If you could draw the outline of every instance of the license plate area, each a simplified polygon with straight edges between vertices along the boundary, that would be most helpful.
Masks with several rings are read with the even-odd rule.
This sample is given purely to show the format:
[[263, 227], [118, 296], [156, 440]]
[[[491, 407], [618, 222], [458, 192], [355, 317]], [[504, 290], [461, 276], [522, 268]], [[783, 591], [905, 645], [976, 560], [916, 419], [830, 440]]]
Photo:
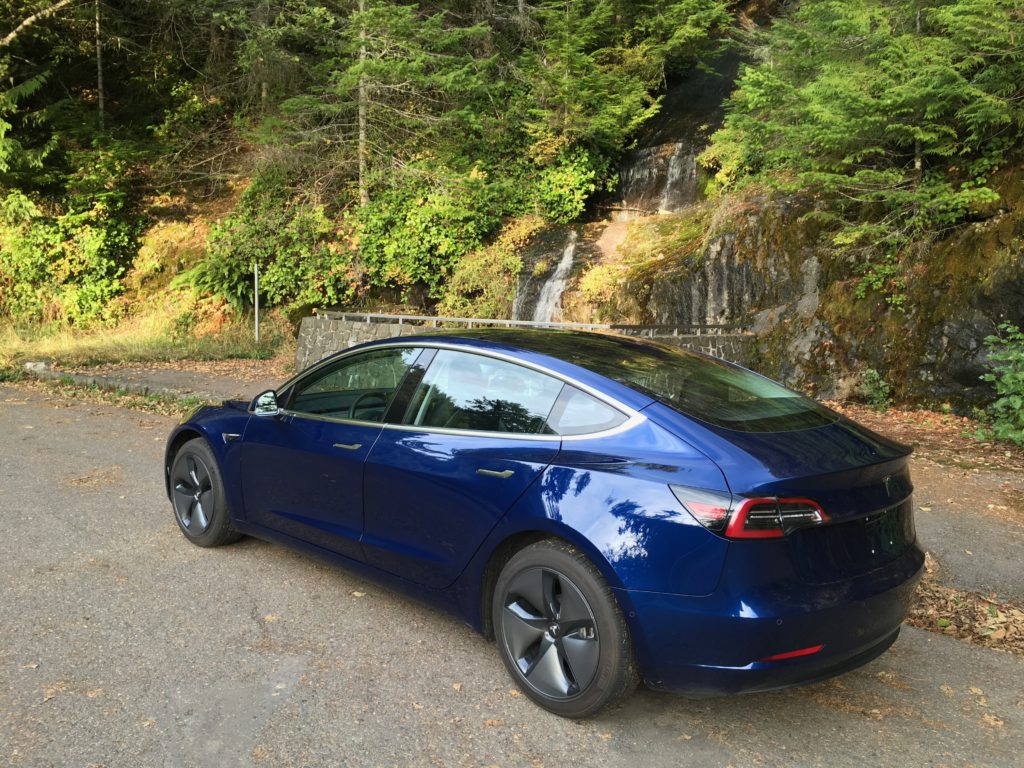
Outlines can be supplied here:
[[800, 531], [791, 536], [797, 571], [803, 579], [812, 583], [827, 583], [853, 577], [873, 570], [899, 557], [915, 540], [912, 499], [908, 498], [904, 502], [871, 514], [843, 522]]

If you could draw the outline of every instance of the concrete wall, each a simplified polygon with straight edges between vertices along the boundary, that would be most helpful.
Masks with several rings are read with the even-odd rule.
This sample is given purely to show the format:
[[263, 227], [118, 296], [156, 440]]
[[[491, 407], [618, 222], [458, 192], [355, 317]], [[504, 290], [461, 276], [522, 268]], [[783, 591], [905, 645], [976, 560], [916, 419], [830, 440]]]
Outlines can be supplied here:
[[646, 339], [650, 339], [664, 344], [676, 346], [689, 350], [702, 353], [742, 365], [748, 366], [753, 356], [755, 336], [748, 334], [732, 333], [710, 334], [656, 334], [652, 336], [644, 332], [634, 332], [627, 328], [615, 328], [615, 332]]
[[[364, 342], [392, 337], [410, 335], [429, 330], [437, 330], [427, 325], [411, 325], [407, 323], [371, 322], [335, 318], [317, 315], [303, 319], [300, 326], [296, 356], [296, 366], [298, 371], [333, 353]], [[661, 333], [653, 336], [654, 340], [711, 355], [744, 365], [748, 364], [753, 350], [753, 336], [746, 334], [684, 334], [674, 335]], [[646, 332], [632, 331], [627, 327], [614, 329], [620, 333], [651, 338]]]
[[296, 355], [296, 370], [301, 370], [329, 355], [341, 350], [369, 341], [413, 334], [430, 329], [429, 326], [415, 326], [404, 324], [381, 322], [370, 322], [338, 319], [325, 316], [311, 316], [303, 319], [300, 325]]

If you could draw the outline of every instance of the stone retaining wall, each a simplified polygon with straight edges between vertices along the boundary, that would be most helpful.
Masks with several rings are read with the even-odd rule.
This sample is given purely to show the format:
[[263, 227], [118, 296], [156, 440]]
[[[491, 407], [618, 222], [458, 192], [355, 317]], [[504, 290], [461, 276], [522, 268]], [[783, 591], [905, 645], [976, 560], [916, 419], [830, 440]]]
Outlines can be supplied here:
[[[363, 320], [343, 319], [320, 315], [303, 318], [300, 326], [296, 356], [296, 369], [300, 370], [333, 353], [367, 341], [414, 334], [435, 329], [429, 325], [412, 325], [408, 323], [388, 322], [367, 322]], [[627, 327], [614, 329], [619, 333], [653, 339], [660, 342], [711, 355], [744, 365], [749, 363], [752, 355], [754, 337], [748, 334], [657, 334], [652, 337], [646, 332], [632, 331]]]

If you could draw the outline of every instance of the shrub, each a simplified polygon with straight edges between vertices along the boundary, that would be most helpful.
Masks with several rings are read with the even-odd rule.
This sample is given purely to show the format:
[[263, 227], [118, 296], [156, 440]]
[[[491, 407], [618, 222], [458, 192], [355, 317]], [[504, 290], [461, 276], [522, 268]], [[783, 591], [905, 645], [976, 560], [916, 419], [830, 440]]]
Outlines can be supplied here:
[[79, 166], [68, 178], [63, 206], [47, 210], [23, 192], [13, 191], [0, 201], [0, 287], [0, 314], [21, 323], [55, 320], [82, 326], [115, 319], [109, 302], [122, 291], [122, 278], [135, 253], [142, 219], [136, 212], [130, 189], [133, 182], [130, 173], [131, 152], [121, 149], [71, 156]]
[[253, 264], [260, 265], [260, 295], [266, 305], [311, 304], [334, 305], [346, 299], [353, 289], [350, 255], [335, 242], [333, 222], [326, 216], [323, 206], [295, 199], [283, 174], [272, 168], [260, 174], [243, 194], [235, 211], [212, 228], [207, 243], [207, 256], [176, 280], [175, 285], [189, 284], [200, 292], [222, 298], [239, 312], [253, 305]]
[[481, 246], [486, 238], [498, 228], [504, 208], [504, 191], [486, 182], [484, 176], [471, 176], [448, 183], [427, 180], [382, 192], [352, 215], [358, 234], [359, 253], [373, 285], [398, 287], [407, 293], [414, 285], [426, 285], [429, 297], [438, 298], [444, 294], [444, 284], [453, 267], [464, 255]]
[[560, 157], [556, 163], [543, 169], [536, 183], [538, 207], [547, 218], [558, 223], [567, 223], [577, 218], [583, 211], [588, 197], [598, 189], [600, 183], [607, 174], [608, 162], [596, 160], [583, 149], [576, 148]]
[[858, 388], [858, 392], [872, 409], [881, 412], [887, 410], [892, 404], [890, 386], [876, 369], [869, 368], [862, 371]]
[[1012, 323], [1004, 322], [998, 328], [998, 334], [986, 337], [985, 343], [989, 351], [990, 371], [982, 376], [982, 380], [993, 384], [997, 398], [988, 406], [987, 413], [991, 423], [983, 435], [1012, 441], [1024, 446], [1024, 331]]

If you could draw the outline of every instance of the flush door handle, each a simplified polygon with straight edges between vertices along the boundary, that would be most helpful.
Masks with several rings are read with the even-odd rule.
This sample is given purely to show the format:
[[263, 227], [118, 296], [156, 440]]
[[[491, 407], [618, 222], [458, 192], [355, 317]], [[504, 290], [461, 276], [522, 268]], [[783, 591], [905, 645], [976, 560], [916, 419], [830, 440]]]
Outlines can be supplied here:
[[352, 451], [360, 449], [363, 445], [360, 443], [353, 443], [349, 444], [343, 443], [335, 443], [332, 447], [347, 450], [352, 450]]
[[480, 468], [476, 470], [476, 473], [480, 475], [500, 478], [502, 479], [506, 479], [514, 475], [514, 470], [509, 470], [499, 471]]

